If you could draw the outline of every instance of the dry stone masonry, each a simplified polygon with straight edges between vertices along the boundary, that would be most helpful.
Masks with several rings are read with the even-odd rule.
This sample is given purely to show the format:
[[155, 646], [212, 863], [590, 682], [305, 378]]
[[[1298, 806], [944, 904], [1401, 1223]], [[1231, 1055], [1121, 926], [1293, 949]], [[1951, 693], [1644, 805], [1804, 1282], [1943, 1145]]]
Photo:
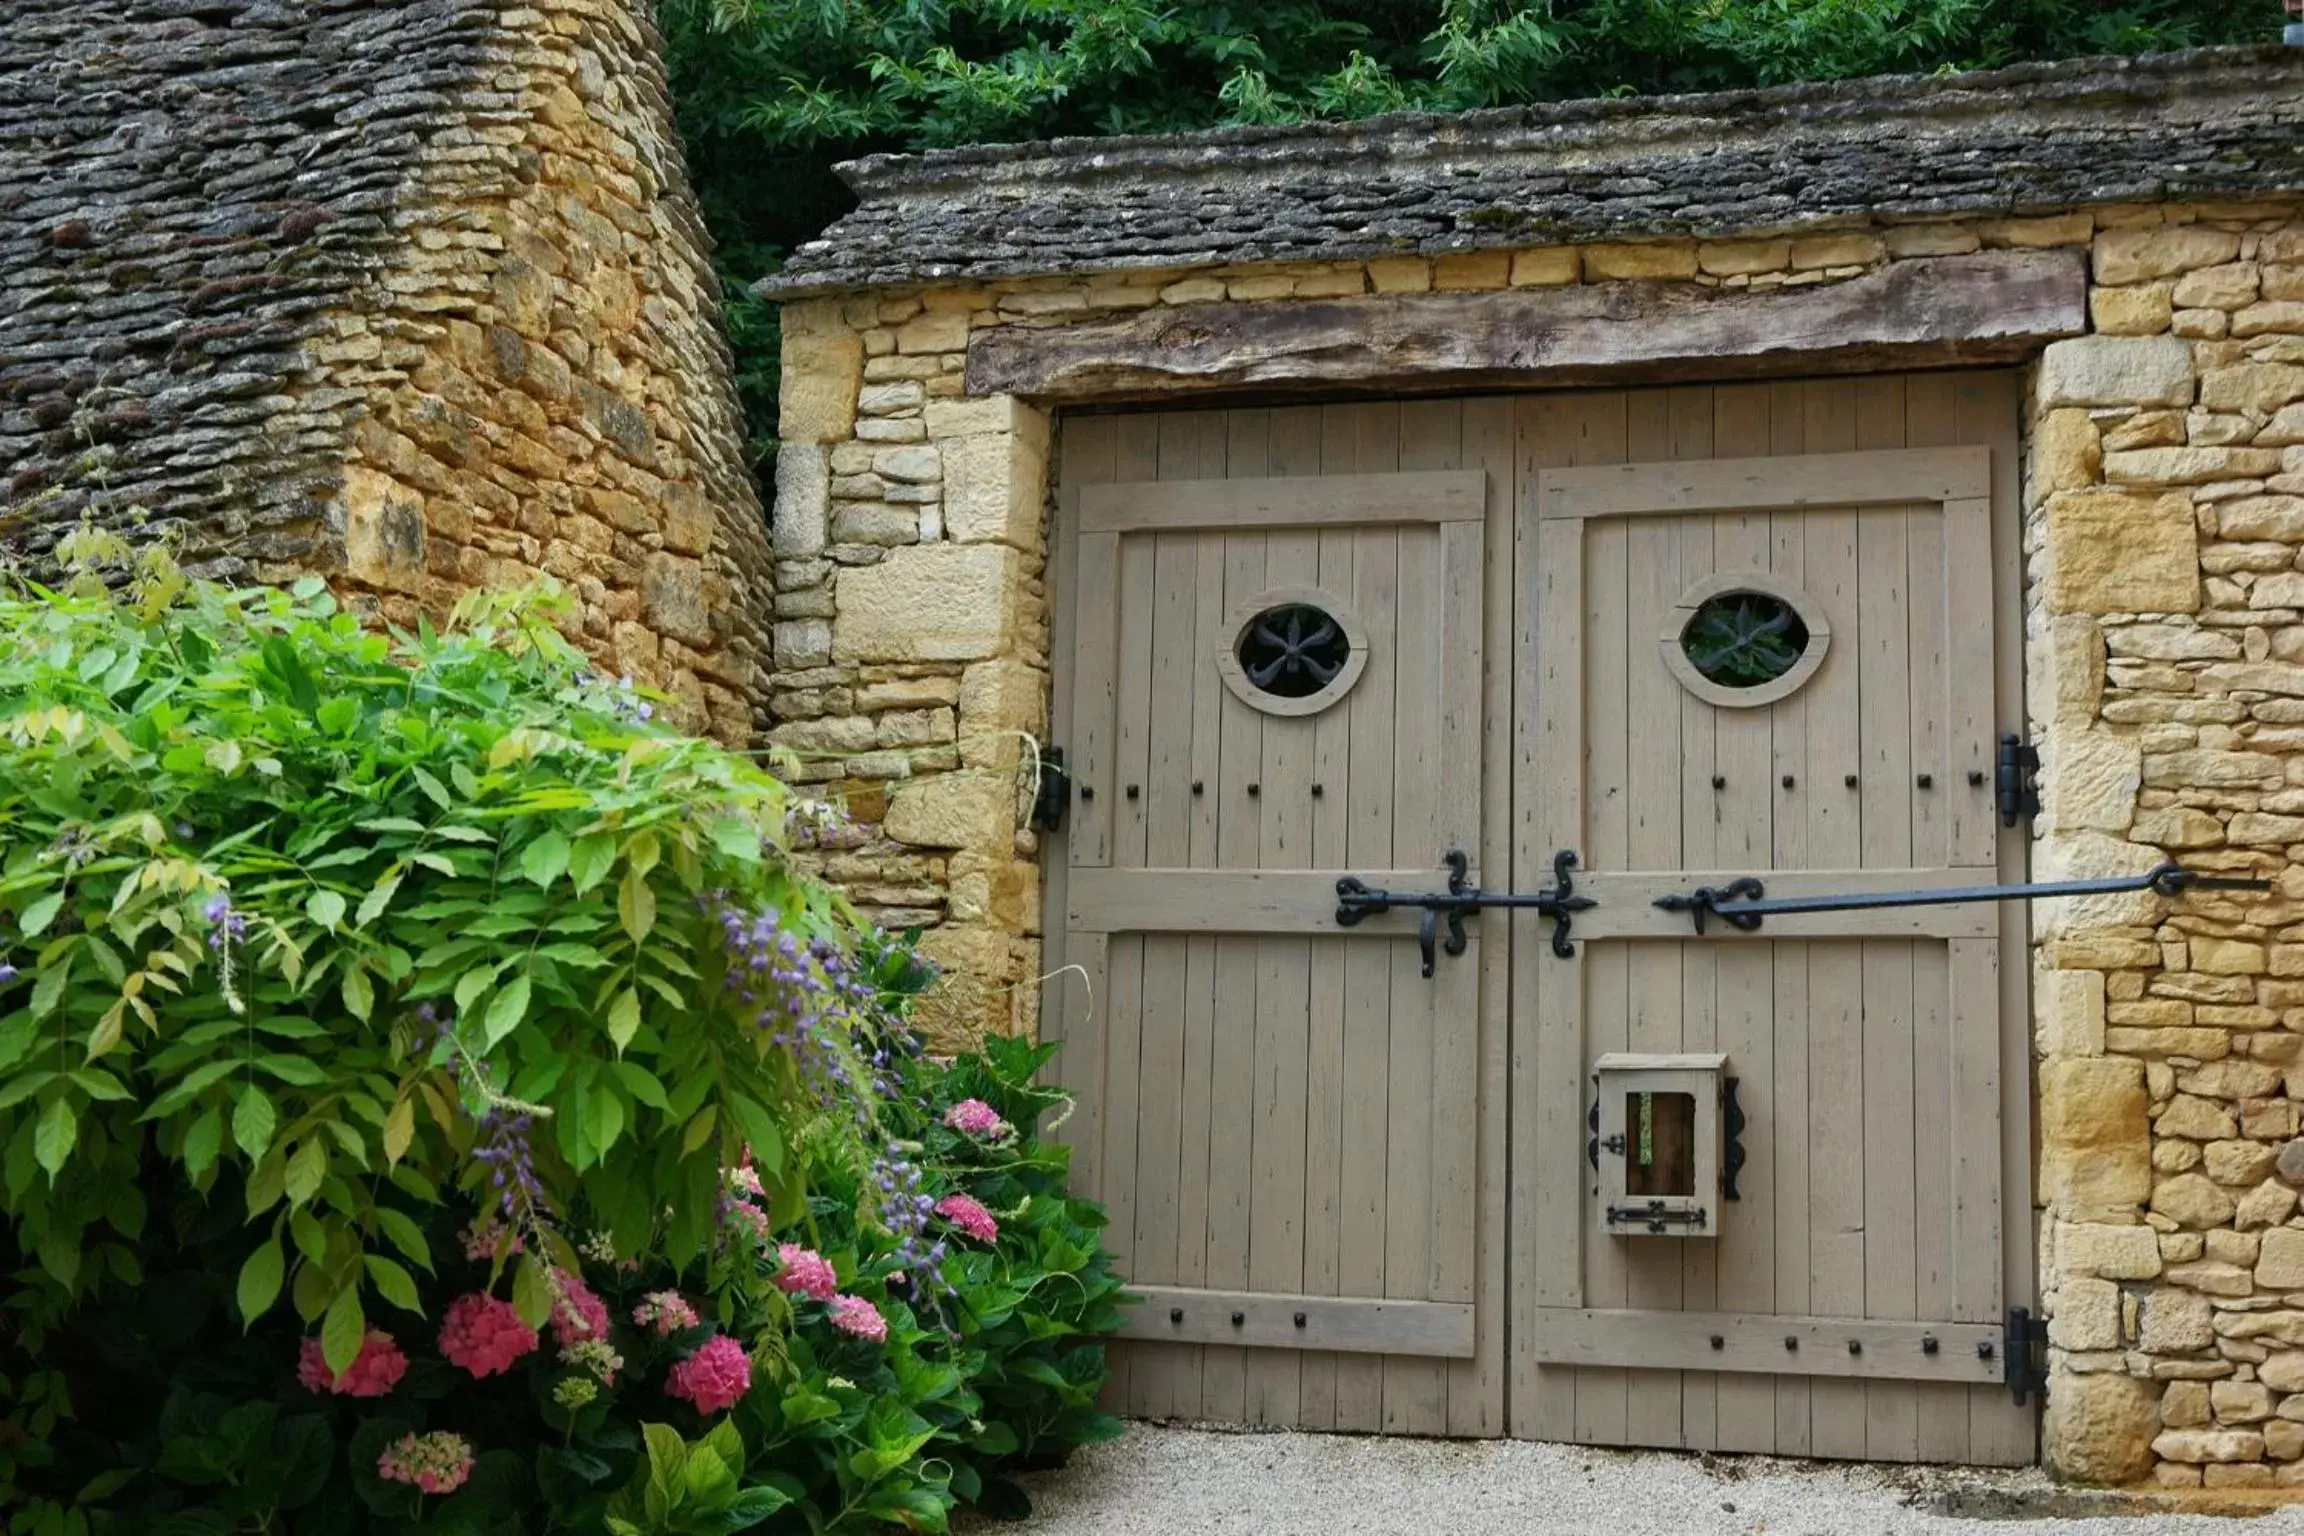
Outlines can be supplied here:
[[2088, 271], [2088, 333], [2047, 345], [2030, 368], [2024, 488], [2028, 701], [2043, 759], [2036, 878], [2138, 873], [2166, 859], [2272, 879], [2267, 896], [2090, 898], [2042, 907], [2035, 923], [2040, 1300], [2052, 1319], [2046, 1456], [2074, 1480], [2220, 1489], [2304, 1486], [2304, 424], [2304, 53], [2237, 50], [1928, 82], [1872, 82], [1704, 98], [878, 159], [851, 168], [864, 206], [762, 289], [786, 297], [785, 410], [775, 512], [776, 732], [857, 821], [825, 868], [889, 920], [928, 925], [930, 951], [987, 984], [978, 1026], [1029, 1027], [1039, 928], [1033, 836], [1023, 826], [1016, 736], [1045, 722], [1048, 618], [1042, 582], [1053, 414], [1047, 402], [968, 394], [970, 346], [994, 334], [1205, 306], [1378, 299], [1607, 285], [1770, 291], [1854, 282], [1895, 265], [1983, 251], [2066, 251]]
[[556, 576], [579, 599], [581, 639], [607, 665], [668, 688], [681, 721], [739, 742], [753, 735], [767, 657], [766, 533], [744, 463], [703, 233], [685, 181], [652, 30], [626, 0], [401, 0], [15, 0], [0, 57], [0, 538], [36, 556], [88, 510], [125, 523], [135, 508], [180, 531], [196, 566], [236, 577], [319, 570], [395, 621], [446, 607], [462, 589]]

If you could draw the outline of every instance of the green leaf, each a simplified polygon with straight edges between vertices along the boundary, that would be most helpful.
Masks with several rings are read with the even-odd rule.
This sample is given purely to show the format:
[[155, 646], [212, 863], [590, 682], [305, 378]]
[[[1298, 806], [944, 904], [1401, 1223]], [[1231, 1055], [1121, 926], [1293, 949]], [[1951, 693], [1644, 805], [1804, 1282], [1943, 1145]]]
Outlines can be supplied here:
[[357, 1019], [366, 1021], [371, 1017], [374, 1001], [374, 989], [364, 965], [355, 962], [347, 968], [340, 987], [342, 1000], [348, 1011]]
[[678, 1432], [669, 1425], [644, 1423], [642, 1427], [648, 1454], [649, 1484], [669, 1503], [674, 1499], [682, 1483], [687, 1457], [687, 1447]]
[[39, 1118], [34, 1142], [36, 1159], [40, 1167], [48, 1173], [52, 1183], [67, 1162], [76, 1144], [78, 1133], [77, 1111], [68, 1099], [60, 1096], [49, 1103]]
[[656, 1076], [634, 1062], [626, 1060], [612, 1064], [616, 1079], [635, 1100], [668, 1115], [671, 1107], [668, 1096]]
[[731, 1097], [730, 1108], [755, 1160], [772, 1171], [781, 1166], [783, 1146], [779, 1129], [771, 1113], [756, 1100], [746, 1095], [736, 1094]]
[[468, 1012], [478, 997], [493, 983], [501, 968], [495, 965], [484, 965], [465, 972], [457, 981], [453, 995], [458, 1013]]
[[31, 997], [31, 1011], [35, 1017], [44, 1017], [53, 1012], [61, 1001], [76, 955], [70, 951], [61, 960], [52, 964], [43, 964], [37, 974]]
[[366, 1322], [356, 1283], [347, 1283], [337, 1290], [326, 1311], [321, 1330], [324, 1360], [330, 1371], [340, 1374], [349, 1368], [357, 1357], [365, 1337]]
[[27, 937], [36, 936], [47, 929], [61, 910], [65, 899], [65, 891], [57, 890], [37, 899], [24, 909], [19, 921], [20, 932]]
[[625, 1108], [622, 1100], [604, 1080], [595, 1085], [588, 1095], [590, 1114], [587, 1128], [593, 1154], [596, 1159], [603, 1157], [620, 1137], [625, 1125]]
[[424, 1313], [413, 1279], [403, 1267], [392, 1260], [371, 1254], [364, 1257], [365, 1267], [380, 1296], [392, 1305], [420, 1316]]
[[512, 1300], [514, 1308], [523, 1322], [532, 1328], [541, 1328], [550, 1318], [554, 1300], [551, 1284], [544, 1264], [531, 1252], [522, 1255], [515, 1271]]
[[571, 852], [570, 871], [578, 894], [585, 894], [598, 885], [613, 866], [616, 850], [613, 835], [595, 832], [577, 839]]
[[270, 1145], [276, 1124], [276, 1111], [271, 1101], [260, 1088], [251, 1083], [242, 1089], [234, 1105], [232, 1124], [234, 1140], [251, 1163], [260, 1161]]
[[246, 1327], [251, 1326], [273, 1306], [280, 1292], [284, 1276], [284, 1254], [278, 1238], [275, 1234], [256, 1249], [242, 1265], [238, 1278], [236, 1291], [237, 1303]]
[[522, 852], [521, 871], [525, 878], [540, 888], [549, 887], [568, 870], [572, 850], [566, 837], [556, 830], [547, 830], [528, 844]]
[[313, 893], [306, 905], [307, 916], [323, 930], [334, 931], [342, 920], [347, 909], [347, 902], [344, 896], [333, 890], [322, 889]]
[[386, 1238], [408, 1259], [429, 1273], [432, 1269], [427, 1240], [418, 1225], [401, 1211], [388, 1206], [378, 1206], [375, 1211], [378, 1227]]
[[183, 1142], [182, 1155], [187, 1172], [196, 1183], [203, 1178], [216, 1161], [221, 1149], [223, 1120], [217, 1108], [211, 1105], [198, 1116], [187, 1131]]
[[420, 789], [441, 811], [448, 811], [454, 806], [453, 798], [437, 778], [421, 767], [412, 767], [411, 774]]
[[636, 864], [628, 866], [619, 890], [618, 915], [624, 930], [635, 944], [643, 942], [654, 925], [656, 914], [656, 897], [643, 872]]
[[311, 1135], [301, 1143], [289, 1158], [285, 1175], [284, 1188], [292, 1205], [300, 1205], [310, 1200], [319, 1190], [326, 1177], [329, 1159], [326, 1143], [320, 1136]]
[[327, 1235], [318, 1218], [307, 1209], [299, 1208], [291, 1212], [289, 1224], [291, 1234], [297, 1250], [307, 1260], [316, 1264], [324, 1261], [327, 1251]]
[[619, 1053], [625, 1050], [636, 1033], [641, 1020], [639, 1000], [636, 990], [628, 987], [618, 993], [609, 1008], [607, 1020], [610, 1039]]
[[491, 1002], [484, 1017], [483, 1032], [487, 1047], [492, 1048], [520, 1024], [526, 1015], [531, 997], [531, 979], [524, 973], [516, 976], [499, 991]]
[[356, 926], [366, 927], [386, 910], [403, 881], [404, 871], [395, 870], [379, 880], [361, 903], [355, 915]]

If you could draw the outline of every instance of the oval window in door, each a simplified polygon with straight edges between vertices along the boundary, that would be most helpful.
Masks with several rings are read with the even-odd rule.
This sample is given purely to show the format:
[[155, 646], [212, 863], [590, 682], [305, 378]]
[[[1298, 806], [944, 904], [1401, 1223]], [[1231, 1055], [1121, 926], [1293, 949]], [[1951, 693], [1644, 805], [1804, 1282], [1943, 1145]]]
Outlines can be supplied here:
[[1763, 573], [1723, 573], [1698, 582], [1676, 604], [1660, 644], [1665, 663], [1682, 686], [1711, 703], [1727, 707], [1753, 707], [1781, 700], [1806, 682], [1822, 664], [1830, 639], [1830, 627], [1820, 607], [1804, 592]]
[[1298, 716], [1316, 713], [1339, 701], [1357, 681], [1368, 659], [1365, 633], [1348, 606], [1333, 594], [1313, 588], [1281, 588], [1263, 593], [1234, 609], [1226, 626], [1226, 647], [1215, 659], [1227, 688], [1243, 702], [1268, 714]]

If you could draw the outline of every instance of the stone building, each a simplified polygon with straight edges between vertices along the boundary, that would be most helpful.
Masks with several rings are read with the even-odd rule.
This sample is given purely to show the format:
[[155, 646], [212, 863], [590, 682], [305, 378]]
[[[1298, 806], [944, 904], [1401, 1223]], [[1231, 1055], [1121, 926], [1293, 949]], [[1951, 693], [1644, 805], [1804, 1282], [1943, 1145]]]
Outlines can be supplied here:
[[[2304, 52], [2232, 50], [1973, 75], [874, 158], [848, 168], [860, 206], [761, 288], [785, 305], [785, 396], [774, 517], [774, 732], [860, 821], [829, 871], [980, 985], [982, 1022], [1061, 1038], [1077, 1167], [1144, 1290], [1114, 1395], [1129, 1410], [1315, 1426], [1901, 1459], [2048, 1463], [2075, 1480], [2227, 1489], [2304, 1484], [2304, 485]], [[1905, 905], [1925, 893], [2031, 878], [2131, 885], [2036, 903]], [[1051, 816], [1028, 822], [1033, 741], [1064, 750], [1069, 779], [1041, 775]], [[1481, 908], [1467, 889], [1549, 901]]]
[[669, 689], [682, 722], [738, 742], [754, 735], [768, 660], [768, 541], [746, 464], [703, 233], [681, 166], [652, 29], [626, 0], [413, 0], [381, 6], [334, 0], [15, 0], [0, 57], [0, 536], [12, 553], [38, 555], [85, 512], [176, 527], [196, 568], [238, 578], [319, 570], [393, 620], [445, 609], [461, 589], [557, 577], [581, 603], [583, 641], [608, 665]]

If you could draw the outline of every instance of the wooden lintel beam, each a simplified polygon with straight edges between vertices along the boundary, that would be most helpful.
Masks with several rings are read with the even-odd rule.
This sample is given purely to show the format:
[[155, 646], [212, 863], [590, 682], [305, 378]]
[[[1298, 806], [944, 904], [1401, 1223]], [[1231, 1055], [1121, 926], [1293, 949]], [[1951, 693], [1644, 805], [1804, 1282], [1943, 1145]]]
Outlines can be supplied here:
[[967, 352], [966, 385], [969, 395], [1014, 394], [1052, 403], [1093, 403], [1166, 398], [1189, 392], [1411, 391], [1506, 386], [1576, 386], [1855, 372], [2014, 361], [2087, 328], [2085, 257], [2077, 251], [1995, 251], [1902, 261], [1848, 280], [1760, 291], [1645, 282], [1309, 301], [1233, 302], [1162, 307], [1124, 318], [1043, 328], [1003, 327], [976, 332]]

